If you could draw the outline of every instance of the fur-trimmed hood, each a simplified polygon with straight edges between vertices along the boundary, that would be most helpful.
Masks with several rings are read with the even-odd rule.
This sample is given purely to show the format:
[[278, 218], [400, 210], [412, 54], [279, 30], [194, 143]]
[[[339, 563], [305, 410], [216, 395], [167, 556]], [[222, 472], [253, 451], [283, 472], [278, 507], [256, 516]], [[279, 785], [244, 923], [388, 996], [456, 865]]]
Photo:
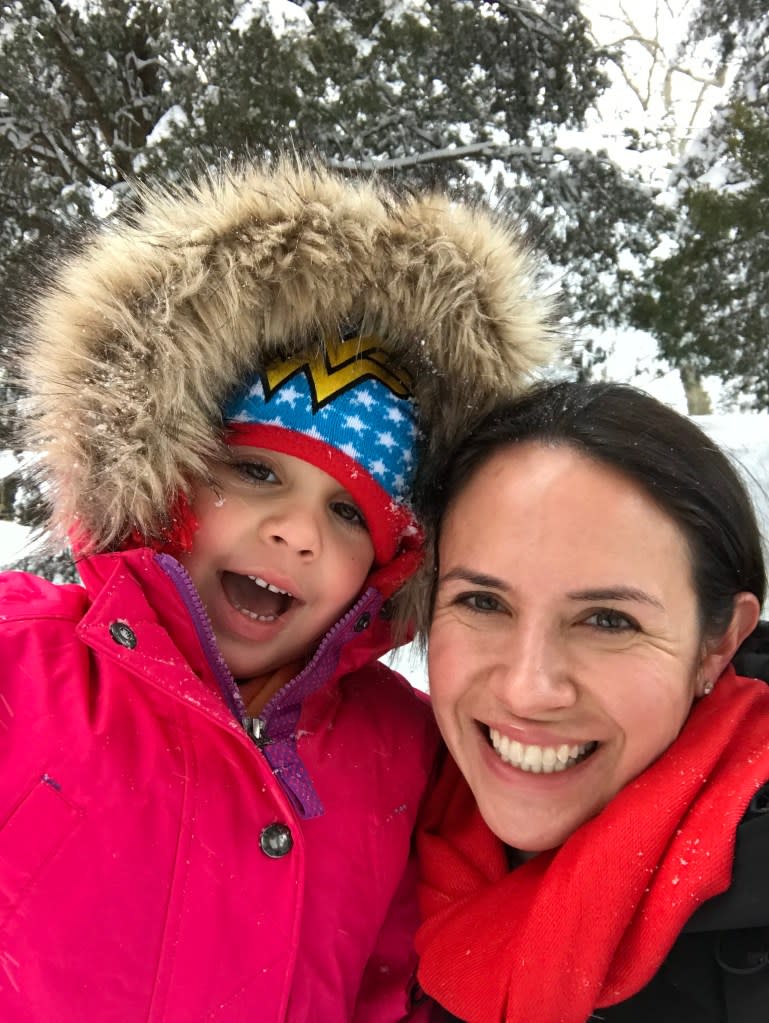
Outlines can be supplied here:
[[497, 396], [522, 389], [538, 365], [554, 357], [555, 347], [546, 325], [547, 304], [535, 297], [529, 255], [512, 226], [483, 207], [458, 204], [441, 194], [399, 194], [377, 181], [351, 181], [314, 165], [285, 160], [271, 166], [260, 164], [228, 169], [185, 187], [144, 189], [134, 214], [91, 235], [44, 290], [32, 311], [22, 368], [28, 392], [26, 442], [38, 454], [52, 508], [52, 526], [96, 551], [119, 547], [132, 532], [151, 538], [159, 536], [174, 498], [207, 474], [207, 461], [219, 453], [222, 401], [261, 364], [307, 348], [308, 342], [353, 326], [380, 336], [396, 361], [412, 374], [423, 429], [430, 449], [443, 450]]

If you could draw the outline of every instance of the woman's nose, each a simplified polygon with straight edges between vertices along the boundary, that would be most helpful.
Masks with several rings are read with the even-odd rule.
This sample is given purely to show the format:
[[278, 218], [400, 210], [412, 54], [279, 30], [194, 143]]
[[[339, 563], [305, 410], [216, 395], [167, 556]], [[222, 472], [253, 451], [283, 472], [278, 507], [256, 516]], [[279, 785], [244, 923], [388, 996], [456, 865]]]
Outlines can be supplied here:
[[551, 712], [572, 706], [577, 698], [577, 686], [557, 637], [542, 629], [517, 628], [503, 651], [497, 651], [489, 677], [489, 683], [497, 700], [516, 717], [538, 718]]

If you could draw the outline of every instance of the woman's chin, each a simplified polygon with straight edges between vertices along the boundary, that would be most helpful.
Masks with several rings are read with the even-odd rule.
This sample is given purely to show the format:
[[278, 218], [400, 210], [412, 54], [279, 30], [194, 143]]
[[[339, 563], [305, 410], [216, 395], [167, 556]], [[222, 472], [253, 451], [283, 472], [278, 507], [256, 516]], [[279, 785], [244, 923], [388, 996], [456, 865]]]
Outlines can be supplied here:
[[578, 764], [556, 773], [532, 773], [503, 762], [490, 747], [484, 749], [476, 770], [466, 772], [481, 813], [490, 829], [507, 845], [527, 854], [536, 854], [560, 846], [582, 824], [596, 815], [603, 805], [596, 782], [595, 771], [600, 769], [600, 745], [597, 751]]

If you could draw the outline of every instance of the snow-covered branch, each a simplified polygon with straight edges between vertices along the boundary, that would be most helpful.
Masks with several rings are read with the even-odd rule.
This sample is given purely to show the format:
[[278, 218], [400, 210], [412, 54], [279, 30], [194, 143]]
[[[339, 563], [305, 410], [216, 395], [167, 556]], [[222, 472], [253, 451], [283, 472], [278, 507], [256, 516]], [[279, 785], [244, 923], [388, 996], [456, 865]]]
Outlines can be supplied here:
[[329, 165], [335, 169], [353, 173], [363, 173], [386, 170], [402, 170], [430, 164], [452, 162], [468, 159], [487, 162], [508, 159], [512, 157], [534, 160], [541, 164], [555, 163], [558, 158], [567, 159], [574, 155], [584, 158], [585, 154], [582, 150], [565, 149], [550, 145], [537, 146], [527, 145], [515, 145], [485, 141], [463, 145], [433, 149], [400, 157], [362, 160], [328, 160]]

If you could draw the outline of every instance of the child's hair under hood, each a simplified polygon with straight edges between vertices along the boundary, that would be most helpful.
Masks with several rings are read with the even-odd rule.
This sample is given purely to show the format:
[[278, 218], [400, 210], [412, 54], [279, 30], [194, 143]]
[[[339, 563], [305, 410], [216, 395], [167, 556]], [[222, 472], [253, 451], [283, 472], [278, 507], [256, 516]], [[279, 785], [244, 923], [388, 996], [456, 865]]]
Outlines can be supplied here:
[[518, 392], [530, 381], [535, 368], [555, 355], [546, 303], [535, 296], [531, 260], [513, 225], [483, 206], [457, 203], [440, 194], [400, 194], [377, 180], [348, 180], [315, 164], [287, 160], [229, 168], [179, 187], [144, 186], [132, 213], [92, 234], [42, 291], [31, 314], [21, 369], [28, 394], [25, 443], [39, 454], [54, 531], [74, 537], [83, 553], [117, 549], [136, 533], [150, 540], [163, 535], [173, 503], [209, 474], [208, 464], [223, 453], [223, 407], [231, 394], [268, 361], [286, 359], [348, 332], [377, 335], [392, 360], [410, 375], [427, 451], [445, 449], [499, 396]]

